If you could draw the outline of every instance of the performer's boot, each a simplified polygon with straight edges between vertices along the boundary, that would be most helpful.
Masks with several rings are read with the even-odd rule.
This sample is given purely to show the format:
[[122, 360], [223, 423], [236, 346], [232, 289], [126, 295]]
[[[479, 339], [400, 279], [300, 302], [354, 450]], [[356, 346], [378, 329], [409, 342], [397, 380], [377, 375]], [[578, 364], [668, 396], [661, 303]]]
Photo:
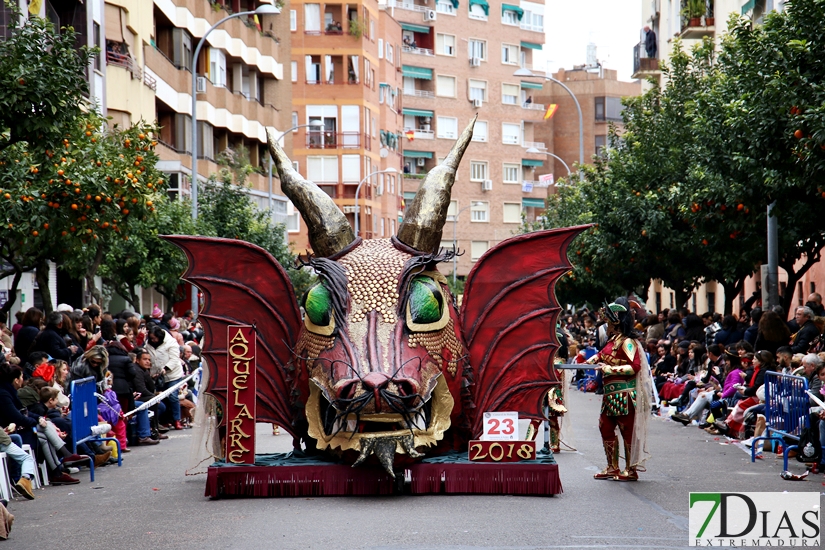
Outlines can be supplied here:
[[631, 444], [627, 442], [624, 443], [626, 469], [617, 474], [614, 480], [621, 481], [638, 481], [638, 474], [636, 468], [631, 466]]
[[597, 480], [614, 479], [621, 473], [618, 466], [619, 456], [618, 441], [614, 440], [615, 441], [604, 441], [603, 444], [607, 461], [607, 467], [593, 476]]
[[549, 432], [550, 438], [549, 446], [551, 451], [554, 453], [560, 453], [560, 436], [558, 428], [551, 423]]

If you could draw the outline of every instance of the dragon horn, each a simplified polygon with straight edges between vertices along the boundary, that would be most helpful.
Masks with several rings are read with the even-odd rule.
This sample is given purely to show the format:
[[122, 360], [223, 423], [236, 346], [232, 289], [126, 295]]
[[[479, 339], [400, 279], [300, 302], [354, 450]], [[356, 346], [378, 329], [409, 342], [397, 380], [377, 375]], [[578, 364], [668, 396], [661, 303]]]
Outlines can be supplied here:
[[442, 233], [451, 199], [451, 189], [455, 181], [456, 171], [464, 153], [471, 140], [477, 114], [461, 134], [447, 157], [441, 164], [430, 170], [407, 210], [396, 236], [400, 241], [416, 250], [428, 253], [436, 251], [440, 245]]
[[355, 240], [353, 231], [345, 216], [331, 198], [314, 183], [304, 178], [294, 169], [291, 160], [267, 131], [269, 149], [279, 176], [282, 190], [300, 212], [307, 225], [309, 241], [316, 256], [323, 257], [332, 256], [343, 249]]

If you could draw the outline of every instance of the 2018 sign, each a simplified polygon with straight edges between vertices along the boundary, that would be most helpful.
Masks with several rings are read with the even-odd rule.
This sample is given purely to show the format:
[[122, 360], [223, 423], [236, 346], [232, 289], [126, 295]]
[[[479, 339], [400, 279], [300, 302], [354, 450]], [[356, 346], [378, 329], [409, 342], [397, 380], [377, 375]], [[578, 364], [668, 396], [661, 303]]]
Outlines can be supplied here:
[[469, 445], [468, 460], [478, 462], [517, 462], [527, 460], [532, 460], [536, 458], [536, 446], [535, 441], [516, 441], [504, 442], [480, 440], [472, 440]]

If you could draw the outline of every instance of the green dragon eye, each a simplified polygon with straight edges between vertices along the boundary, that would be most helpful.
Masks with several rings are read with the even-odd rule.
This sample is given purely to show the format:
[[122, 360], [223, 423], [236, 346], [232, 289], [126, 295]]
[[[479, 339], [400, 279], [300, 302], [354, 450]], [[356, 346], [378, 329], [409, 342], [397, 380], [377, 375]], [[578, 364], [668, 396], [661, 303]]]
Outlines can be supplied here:
[[325, 327], [330, 325], [332, 317], [332, 302], [331, 295], [328, 289], [321, 284], [318, 284], [307, 291], [304, 298], [303, 305], [309, 320], [315, 325], [319, 327]]
[[444, 299], [440, 287], [432, 278], [424, 276], [417, 276], [412, 280], [408, 301], [408, 307], [410, 320], [417, 325], [427, 325], [439, 322], [442, 318], [444, 310]]

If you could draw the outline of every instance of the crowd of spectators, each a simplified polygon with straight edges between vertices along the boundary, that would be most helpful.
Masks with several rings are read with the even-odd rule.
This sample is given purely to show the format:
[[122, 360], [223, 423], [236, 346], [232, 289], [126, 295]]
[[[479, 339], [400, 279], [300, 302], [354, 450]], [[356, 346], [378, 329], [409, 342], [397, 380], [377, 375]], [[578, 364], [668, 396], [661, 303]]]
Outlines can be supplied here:
[[[11, 480], [16, 492], [27, 499], [34, 500], [33, 481], [38, 463], [44, 463], [50, 485], [67, 485], [81, 483], [73, 476], [92, 459], [96, 468], [117, 462], [118, 446], [92, 440], [78, 444], [73, 452], [71, 382], [93, 376], [98, 396], [98, 426], [92, 430], [98, 435], [117, 438], [120, 453], [131, 453], [131, 447], [156, 445], [168, 437], [165, 432], [189, 428], [197, 401], [192, 391], [194, 383], [184, 384], [157, 403], [130, 415], [124, 414], [137, 409], [163, 391], [177, 385], [199, 366], [203, 331], [189, 310], [181, 317], [161, 311], [156, 304], [150, 314], [142, 316], [130, 310], [112, 314], [93, 304], [81, 310], [62, 303], [54, 312], [46, 314], [34, 307], [16, 314], [16, 321], [9, 327], [4, 316], [0, 318], [0, 339], [4, 348], [0, 360], [0, 452], [5, 452]], [[6, 513], [4, 501], [0, 515]]]
[[[745, 308], [739, 316], [710, 313], [699, 315], [686, 309], [670, 309], [651, 315], [636, 311], [636, 330], [645, 347], [659, 401], [654, 408], [658, 414], [666, 410], [673, 420], [686, 426], [693, 425], [710, 433], [741, 440], [748, 446], [765, 431], [765, 378], [768, 371], [805, 377], [810, 391], [816, 395], [824, 395], [825, 365], [825, 310], [819, 293], [812, 293], [804, 306], [796, 307], [789, 322], [781, 306], [766, 310], [759, 307]], [[559, 330], [570, 343], [569, 352], [574, 362], [583, 363], [600, 349], [606, 339], [595, 312], [584, 309], [562, 319]], [[810, 398], [810, 432], [812, 437], [825, 444], [825, 412]], [[595, 375], [585, 379], [585, 390], [600, 392], [599, 377]], [[756, 457], [762, 457], [760, 443]]]

